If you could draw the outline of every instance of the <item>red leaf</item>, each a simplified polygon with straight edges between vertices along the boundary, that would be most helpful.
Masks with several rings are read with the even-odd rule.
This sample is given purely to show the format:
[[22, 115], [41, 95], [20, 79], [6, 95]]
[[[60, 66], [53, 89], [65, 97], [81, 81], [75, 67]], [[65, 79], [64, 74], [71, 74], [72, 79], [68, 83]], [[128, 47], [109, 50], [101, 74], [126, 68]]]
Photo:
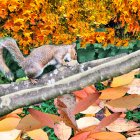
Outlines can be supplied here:
[[76, 114], [86, 109], [96, 101], [99, 97], [99, 93], [98, 92], [94, 92], [96, 93], [90, 95], [82, 100], [78, 102], [73, 110], [73, 114]]
[[73, 94], [77, 97], [81, 99], [83, 99], [87, 97], [87, 93], [83, 90], [77, 90], [79, 91], [74, 91]]
[[86, 93], [91, 94], [95, 93], [96, 92], [96, 88], [93, 86], [89, 86], [87, 87], [86, 87], [83, 89]]
[[97, 132], [101, 131], [101, 129], [107, 126], [113, 122], [118, 118], [119, 118], [120, 114], [121, 115], [120, 111], [119, 113], [115, 113], [110, 115], [111, 116], [106, 117], [103, 119], [101, 121], [93, 131], [93, 132]]
[[28, 111], [30, 112], [30, 114], [42, 124], [45, 126], [47, 126], [51, 128], [54, 128], [54, 124], [57, 120], [57, 122], [61, 120], [60, 117], [59, 117], [55, 115], [44, 113], [41, 112], [30, 108]]

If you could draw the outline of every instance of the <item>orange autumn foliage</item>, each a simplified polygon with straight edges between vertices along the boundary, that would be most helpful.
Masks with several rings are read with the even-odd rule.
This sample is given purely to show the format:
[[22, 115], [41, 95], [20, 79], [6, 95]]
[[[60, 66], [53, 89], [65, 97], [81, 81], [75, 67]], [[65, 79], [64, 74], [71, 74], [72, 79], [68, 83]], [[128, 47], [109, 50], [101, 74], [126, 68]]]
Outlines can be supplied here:
[[[57, 44], [61, 43], [68, 44], [75, 41], [77, 36], [80, 36], [82, 39], [82, 43], [83, 47], [86, 43], [102, 43], [104, 47], [109, 43], [114, 44], [117, 46], [123, 46], [121, 45], [127, 46], [130, 38], [120, 39], [121, 38], [115, 39], [115, 33], [116, 29], [112, 27], [107, 27], [110, 21], [116, 22], [120, 28], [124, 28], [124, 35], [128, 33], [132, 33], [132, 35], [138, 36], [138, 32], [140, 31], [139, 21], [140, 19], [140, 3], [136, 0], [131, 1], [125, 0], [99, 0], [101, 1], [95, 0], [96, 1], [86, 0], [85, 1], [79, 0], [68, 1], [66, 0], [61, 1], [57, 0], [56, 1], [40, 0], [41, 1], [33, 0], [9, 0], [11, 1], [5, 0], [0, 0], [0, 18], [1, 22], [0, 31], [1, 29], [0, 37], [7, 36], [11, 36], [17, 40], [24, 54], [28, 54], [31, 47], [37, 47], [41, 45], [50, 43]], [[106, 31], [98, 32], [95, 30], [103, 25], [106, 25]]]

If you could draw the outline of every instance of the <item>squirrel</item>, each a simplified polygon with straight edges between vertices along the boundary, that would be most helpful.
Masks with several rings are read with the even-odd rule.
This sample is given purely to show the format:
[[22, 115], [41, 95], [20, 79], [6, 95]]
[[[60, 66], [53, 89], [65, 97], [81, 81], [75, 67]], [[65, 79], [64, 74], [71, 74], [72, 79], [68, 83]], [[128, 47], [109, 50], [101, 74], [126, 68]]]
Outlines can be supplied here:
[[39, 47], [35, 49], [26, 57], [24, 57], [19, 48], [15, 40], [16, 39], [14, 39], [10, 37], [5, 37], [0, 39], [0, 70], [8, 79], [12, 81], [14, 78], [14, 76], [10, 70], [5, 63], [5, 61], [3, 57], [3, 48], [5, 48], [9, 51], [16, 62], [18, 62], [19, 66], [21, 66], [24, 71], [26, 75], [30, 80], [33, 84], [35, 84], [37, 83], [37, 79], [36, 78], [40, 76], [43, 72], [44, 69], [49, 65], [54, 65], [58, 68], [61, 66], [69, 66], [69, 62], [72, 60], [77, 60], [77, 55], [75, 47], [76, 47], [76, 43], [74, 43], [70, 45], [44, 45]]

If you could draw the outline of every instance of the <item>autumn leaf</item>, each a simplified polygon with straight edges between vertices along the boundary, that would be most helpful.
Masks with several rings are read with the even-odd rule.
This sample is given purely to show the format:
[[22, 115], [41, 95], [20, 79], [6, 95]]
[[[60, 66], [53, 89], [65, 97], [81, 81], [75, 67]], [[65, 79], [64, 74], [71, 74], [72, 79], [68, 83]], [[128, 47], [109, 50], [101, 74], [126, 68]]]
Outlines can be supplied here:
[[0, 132], [0, 139], [3, 140], [17, 140], [18, 136], [19, 138], [21, 134], [21, 131], [19, 130], [13, 129], [13, 130], [2, 132]]
[[66, 125], [74, 129], [74, 130], [78, 130], [76, 122], [75, 117], [69, 110], [65, 109], [60, 109], [59, 112], [62, 119], [65, 123]]
[[102, 108], [96, 105], [92, 105], [90, 106], [85, 110], [79, 113], [86, 114], [95, 114], [101, 110]]
[[43, 129], [38, 129], [31, 131], [27, 132], [27, 135], [33, 139], [34, 140], [49, 140], [47, 133], [42, 130]]
[[73, 130], [69, 127], [64, 124], [66, 123], [60, 122], [57, 124], [55, 124], [54, 131], [56, 136], [61, 140], [68, 140], [70, 138], [72, 131]]
[[[83, 117], [77, 120], [76, 121], [77, 124], [79, 129], [82, 129], [90, 126], [97, 125], [98, 125], [100, 121], [96, 118], [94, 117]], [[85, 124], [85, 122], [86, 122], [86, 123]]]
[[81, 133], [80, 133], [71, 138], [70, 140], [86, 140], [87, 139], [89, 134], [91, 133], [89, 132], [83, 132]]
[[32, 116], [42, 124], [42, 125], [47, 126], [51, 128], [54, 128], [54, 125], [55, 123], [60, 121], [62, 119], [60, 117], [55, 115], [51, 114], [44, 113], [37, 110], [31, 109], [31, 108], [28, 110]]
[[133, 121], [127, 121], [126, 119], [122, 118], [118, 118], [118, 119], [111, 123], [110, 125], [106, 126], [107, 129], [114, 132], [123, 132], [128, 131], [135, 128], [139, 126], [139, 124]]
[[99, 99], [103, 99], [107, 100], [112, 99], [116, 99], [121, 97], [125, 95], [128, 90], [128, 88], [124, 87], [115, 87], [113, 88], [108, 88], [104, 90], [100, 91], [102, 92], [100, 97], [99, 98]]
[[127, 85], [133, 81], [135, 73], [136, 75], [138, 71], [139, 70], [133, 70], [132, 72], [125, 74], [124, 75], [113, 78], [113, 80], [111, 84], [111, 87], [117, 87], [125, 85]]
[[107, 105], [117, 108], [124, 108], [129, 109], [137, 107], [140, 103], [140, 95], [129, 95], [124, 97], [123, 97], [113, 100], [112, 100], [108, 102], [107, 101]]
[[87, 97], [88, 96], [86, 92], [83, 90], [77, 90], [79, 91], [74, 91], [73, 94], [80, 99], [83, 99]]
[[22, 113], [22, 108], [18, 108], [20, 109], [17, 109], [13, 111], [5, 116], [1, 117], [0, 120], [4, 119], [5, 118], [11, 117], [12, 119], [12, 117], [15, 118], [21, 118], [17, 115]]
[[132, 137], [128, 137], [127, 140], [140, 140], [140, 135], [136, 135]]
[[93, 94], [97, 91], [96, 90], [95, 86], [91, 85], [92, 86], [89, 86], [82, 89], [88, 94]]
[[100, 140], [126, 140], [125, 136], [122, 135], [122, 134], [115, 132], [101, 132], [97, 133], [94, 133], [90, 135], [89, 134], [89, 138], [92, 138]]
[[126, 92], [129, 94], [136, 94], [140, 95], [140, 79], [137, 78], [133, 80], [128, 86], [129, 90]]
[[9, 118], [6, 118], [0, 121], [0, 131], [9, 131], [16, 128], [19, 122], [20, 122], [20, 118], [11, 117], [7, 117]]
[[101, 121], [95, 128], [92, 132], [98, 132], [102, 130], [102, 128], [106, 127], [107, 126], [116, 120], [121, 114], [122, 113], [115, 113], [113, 114], [112, 114], [108, 116], [101, 120]]
[[86, 109], [96, 101], [99, 97], [99, 93], [97, 92], [94, 93], [87, 96], [89, 97], [87, 97], [82, 100], [81, 100], [78, 102], [73, 110], [73, 114], [76, 114]]
[[45, 125], [42, 125], [39, 121], [34, 118], [29, 114], [30, 115], [27, 115], [23, 118], [21, 120], [17, 126], [16, 129], [22, 130], [25, 131], [32, 131], [32, 130], [40, 128], [44, 126]]
[[[124, 108], [113, 107], [107, 104], [105, 104], [106, 107], [113, 112], [126, 112], [127, 110], [128, 109]], [[135, 108], [136, 108], [136, 107], [135, 106]], [[133, 107], [133, 109], [134, 109], [134, 108]]]
[[71, 94], [68, 94], [64, 95], [60, 97], [58, 97], [55, 104], [58, 109], [58, 111], [60, 115], [60, 116], [65, 123], [67, 125], [73, 128], [75, 129], [73, 130], [77, 130], [77, 125], [76, 123], [74, 114], [72, 113], [73, 109], [75, 106], [76, 102], [75, 97]]

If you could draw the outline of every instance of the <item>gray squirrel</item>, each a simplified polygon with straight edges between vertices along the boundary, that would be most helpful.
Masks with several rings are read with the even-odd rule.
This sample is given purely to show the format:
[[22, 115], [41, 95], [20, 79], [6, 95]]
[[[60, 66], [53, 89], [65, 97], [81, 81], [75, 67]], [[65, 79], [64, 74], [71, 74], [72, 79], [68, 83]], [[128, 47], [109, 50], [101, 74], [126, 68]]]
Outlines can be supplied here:
[[[5, 63], [5, 61], [3, 57], [3, 48], [6, 48], [11, 54], [14, 59], [22, 68], [27, 76], [33, 84], [37, 83], [37, 79], [36, 78], [42, 74], [46, 66], [51, 65], [56, 65], [57, 67], [64, 66], [69, 66], [69, 62], [72, 60], [77, 60], [77, 55], [75, 47], [76, 47], [76, 43], [74, 43], [70, 45], [44, 45], [37, 48], [32, 51], [29, 56], [25, 57], [23, 55], [18, 47], [17, 43], [16, 42], [13, 38], [9, 37], [5, 37], [0, 39], [0, 70], [8, 79], [12, 81], [14, 78], [14, 76], [10, 70]], [[65, 61], [67, 60], [68, 62]]]

